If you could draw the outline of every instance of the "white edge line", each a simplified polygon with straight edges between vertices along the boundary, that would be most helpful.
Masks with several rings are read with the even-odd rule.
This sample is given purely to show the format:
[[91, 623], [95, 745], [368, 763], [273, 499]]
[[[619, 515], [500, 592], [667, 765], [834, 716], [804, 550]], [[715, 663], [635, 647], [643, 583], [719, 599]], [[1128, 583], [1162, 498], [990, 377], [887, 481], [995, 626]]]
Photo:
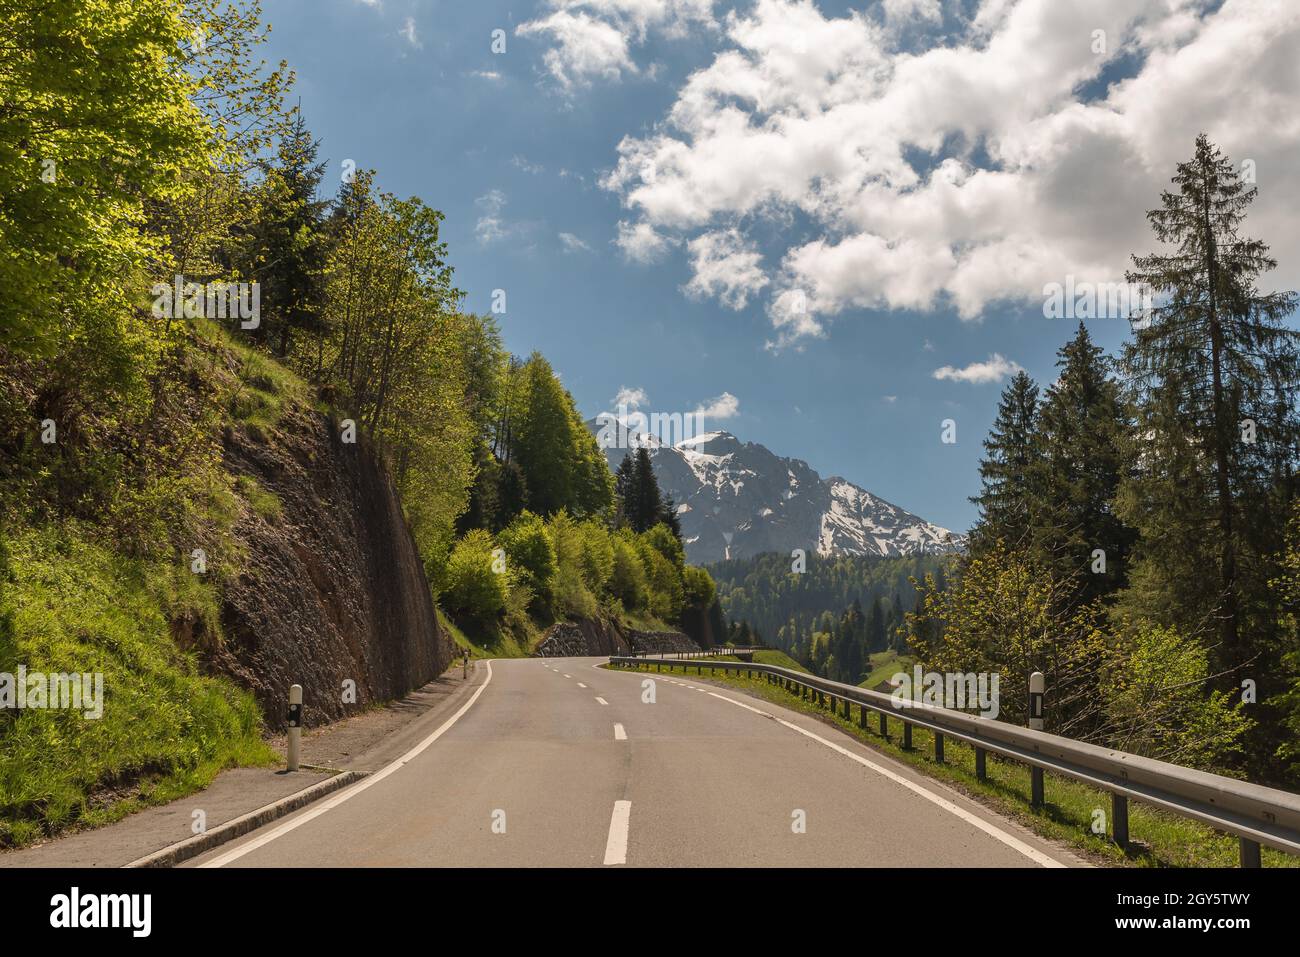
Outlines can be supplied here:
[[336, 807], [387, 777], [415, 758], [430, 746], [455, 724], [473, 705], [492, 680], [491, 660], [485, 660], [488, 676], [464, 705], [432, 733], [401, 756], [380, 770], [343, 790], [301, 815], [290, 819], [263, 836], [256, 838], [198, 866], [204, 868], [214, 868], [221, 867], [263, 846]]
[[1066, 865], [1020, 840], [1013, 835], [933, 792], [927, 788], [893, 771], [867, 759], [844, 747], [800, 726], [725, 696], [710, 692], [711, 696], [773, 719], [787, 728], [818, 742], [916, 793], [1027, 857], [1043, 867], [1063, 869]]

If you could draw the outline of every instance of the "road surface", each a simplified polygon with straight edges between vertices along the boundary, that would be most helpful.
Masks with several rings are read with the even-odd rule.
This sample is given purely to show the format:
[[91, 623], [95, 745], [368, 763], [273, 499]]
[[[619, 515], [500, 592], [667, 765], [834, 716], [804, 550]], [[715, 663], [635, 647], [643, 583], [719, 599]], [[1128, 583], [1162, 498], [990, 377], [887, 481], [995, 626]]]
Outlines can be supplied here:
[[[478, 688], [398, 759], [356, 785], [191, 861], [187, 866], [672, 866], [1060, 866], [1080, 863], [1074, 856], [816, 719], [722, 687], [684, 677], [600, 669], [601, 658], [503, 660], [478, 664]], [[654, 703], [644, 701], [647, 678], [653, 681]]]

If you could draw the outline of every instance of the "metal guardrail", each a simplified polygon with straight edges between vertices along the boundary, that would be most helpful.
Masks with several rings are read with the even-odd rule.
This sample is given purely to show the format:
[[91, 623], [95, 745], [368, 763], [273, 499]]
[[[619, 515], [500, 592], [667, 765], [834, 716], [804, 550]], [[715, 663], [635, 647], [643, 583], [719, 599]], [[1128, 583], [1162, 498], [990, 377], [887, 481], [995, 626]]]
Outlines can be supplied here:
[[735, 655], [752, 655], [754, 651], [763, 650], [760, 646], [716, 646], [711, 648], [690, 652], [668, 652], [654, 653], [645, 651], [633, 653], [625, 657], [644, 659], [649, 658], [658, 658], [682, 660], [700, 660]]
[[[889, 716], [903, 723], [903, 747], [910, 750], [913, 725], [933, 732], [936, 759], [942, 763], [945, 737], [964, 742], [975, 748], [977, 778], [986, 779], [985, 755], [991, 752], [1027, 765], [1035, 772], [1034, 804], [1042, 804], [1041, 773], [1047, 771], [1082, 782], [1112, 794], [1112, 839], [1122, 847], [1129, 843], [1128, 802], [1130, 798], [1206, 824], [1239, 837], [1241, 867], [1260, 867], [1260, 845], [1300, 855], [1300, 795], [1234, 779], [949, 709], [929, 705], [771, 665], [713, 660], [696, 665], [698, 674], [705, 667], [767, 675], [767, 680], [833, 711], [842, 705], [844, 718], [851, 717], [850, 704], [860, 706], [860, 727], [866, 727], [868, 712], [878, 713], [881, 734], [887, 737]], [[692, 657], [612, 656], [609, 664], [624, 667], [690, 667], [687, 662], [715, 657], [702, 654]]]

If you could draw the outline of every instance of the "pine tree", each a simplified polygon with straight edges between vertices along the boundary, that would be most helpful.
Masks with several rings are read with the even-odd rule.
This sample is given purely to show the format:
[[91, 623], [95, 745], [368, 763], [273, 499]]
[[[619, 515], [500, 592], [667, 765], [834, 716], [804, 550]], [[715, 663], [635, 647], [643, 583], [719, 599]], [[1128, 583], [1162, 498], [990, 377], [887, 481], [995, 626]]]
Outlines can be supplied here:
[[684, 542], [676, 505], [670, 495], [664, 499], [658, 520], [667, 526], [680, 543]]
[[1300, 387], [1297, 333], [1283, 323], [1298, 303], [1294, 292], [1259, 293], [1255, 278], [1277, 266], [1264, 243], [1239, 234], [1246, 210], [1257, 194], [1216, 147], [1200, 135], [1192, 159], [1179, 165], [1159, 208], [1147, 213], [1157, 240], [1174, 250], [1135, 257], [1127, 280], [1147, 286], [1157, 303], [1143, 313], [1123, 354], [1123, 366], [1137, 405], [1136, 474], [1121, 493], [1121, 514], [1141, 531], [1141, 569], [1129, 606], [1188, 631], [1216, 625], [1218, 665], [1236, 668], [1264, 653], [1278, 618], [1267, 598], [1268, 557], [1281, 551], [1279, 516], [1295, 487], [1293, 475], [1300, 433], [1296, 402]]
[[980, 519], [972, 534], [971, 549], [976, 552], [1001, 538], [1012, 546], [1028, 545], [1035, 522], [1033, 516], [1040, 478], [1042, 454], [1038, 433], [1038, 387], [1023, 370], [1013, 378], [1001, 396], [997, 415], [989, 436], [984, 442], [986, 454], [979, 467], [982, 484], [981, 493], [970, 500], [980, 508]]
[[872, 604], [867, 620], [866, 631], [866, 650], [868, 654], [885, 650], [888, 643], [883, 605], [880, 597], [876, 597]]
[[1038, 493], [1037, 543], [1043, 560], [1064, 577], [1072, 577], [1079, 582], [1082, 601], [1109, 595], [1123, 585], [1127, 556], [1136, 534], [1115, 515], [1113, 505], [1121, 478], [1127, 473], [1125, 442], [1129, 420], [1117, 382], [1110, 374], [1111, 364], [1100, 348], [1094, 345], [1082, 321], [1075, 336], [1058, 353], [1059, 378], [1047, 391], [1038, 420], [1043, 452], [1042, 486]]
[[274, 343], [275, 354], [282, 358], [288, 355], [293, 332], [300, 330], [317, 337], [324, 335], [324, 271], [329, 252], [329, 235], [324, 224], [327, 203], [319, 198], [319, 188], [326, 164], [317, 160], [319, 144], [307, 129], [301, 113], [296, 112], [292, 126], [278, 145], [275, 161], [263, 160], [259, 165], [264, 176], [256, 194], [258, 200], [255, 215], [249, 231], [246, 254], [251, 275], [260, 285], [261, 321], [254, 334], [261, 343]]
[[663, 517], [663, 503], [648, 452], [644, 447], [638, 447], [631, 459], [631, 467], [621, 495], [624, 515], [630, 527], [637, 533], [645, 532], [661, 522]]

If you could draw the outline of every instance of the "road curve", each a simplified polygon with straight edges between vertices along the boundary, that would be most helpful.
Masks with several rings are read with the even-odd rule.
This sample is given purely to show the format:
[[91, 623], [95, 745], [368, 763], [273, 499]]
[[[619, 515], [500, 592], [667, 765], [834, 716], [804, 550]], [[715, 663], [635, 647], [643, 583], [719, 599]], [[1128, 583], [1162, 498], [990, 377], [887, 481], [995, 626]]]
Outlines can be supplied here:
[[[1061, 866], [1081, 863], [1072, 855], [820, 721], [725, 688], [676, 676], [597, 669], [603, 658], [498, 660], [483, 668], [489, 677], [456, 713], [403, 757], [352, 788], [191, 861], [190, 866], [867, 866]], [[644, 700], [647, 679], [653, 680], [654, 703]]]

